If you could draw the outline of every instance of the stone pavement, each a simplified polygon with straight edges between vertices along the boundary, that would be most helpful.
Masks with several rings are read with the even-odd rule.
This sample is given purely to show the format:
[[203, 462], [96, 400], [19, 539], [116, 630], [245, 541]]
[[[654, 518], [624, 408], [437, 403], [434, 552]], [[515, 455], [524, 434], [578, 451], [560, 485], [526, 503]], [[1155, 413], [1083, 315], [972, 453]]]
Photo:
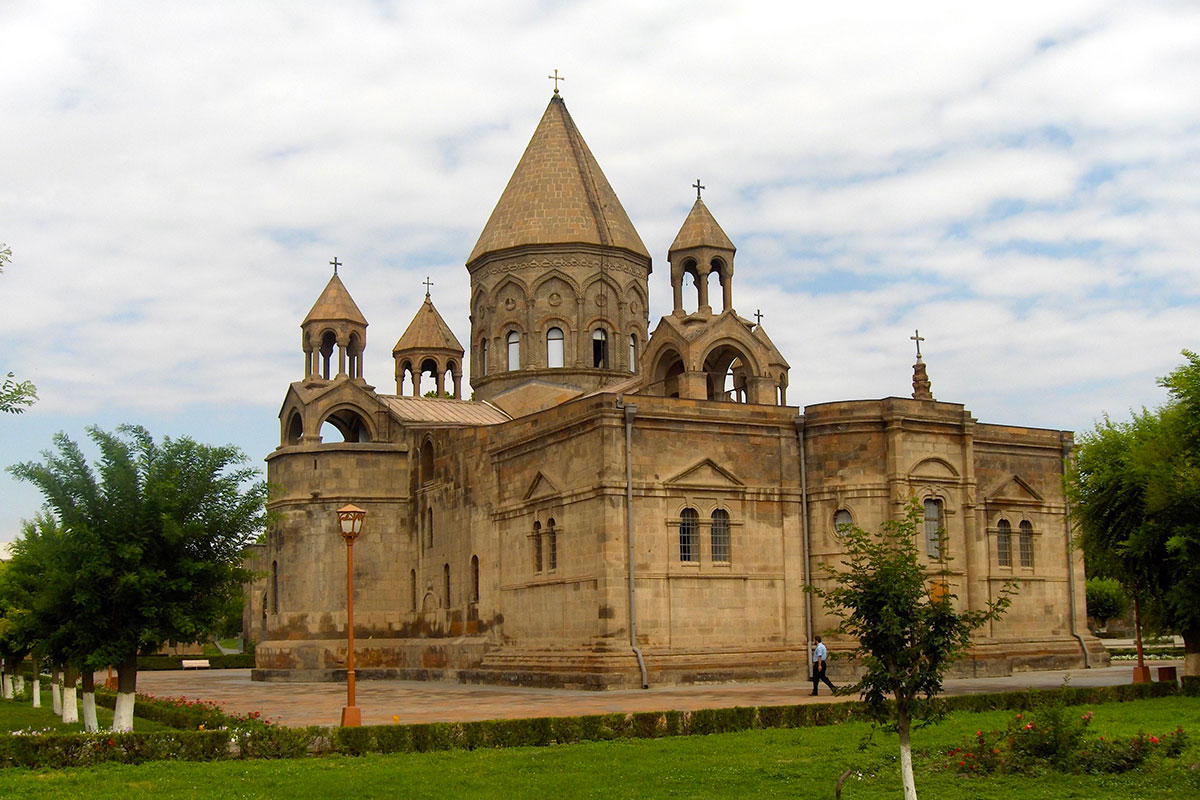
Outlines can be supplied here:
[[[652, 711], [843, 701], [854, 698], [831, 698], [824, 687], [820, 696], [810, 697], [810, 682], [739, 683], [653, 687], [645, 690], [590, 691], [470, 685], [430, 682], [369, 680], [356, 683], [356, 699], [365, 725], [378, 724], [460, 721]], [[263, 716], [287, 726], [337, 725], [346, 696], [345, 684], [251, 682], [249, 669], [139, 672], [138, 691], [146, 694], [213, 701], [233, 713], [261, 712]], [[1071, 687], [1088, 687], [1131, 683], [1132, 663], [1106, 668], [1026, 672], [1004, 677], [946, 680], [946, 695], [1060, 687], [1068, 676]], [[1153, 667], [1173, 665], [1182, 673], [1182, 661], [1152, 662]]]

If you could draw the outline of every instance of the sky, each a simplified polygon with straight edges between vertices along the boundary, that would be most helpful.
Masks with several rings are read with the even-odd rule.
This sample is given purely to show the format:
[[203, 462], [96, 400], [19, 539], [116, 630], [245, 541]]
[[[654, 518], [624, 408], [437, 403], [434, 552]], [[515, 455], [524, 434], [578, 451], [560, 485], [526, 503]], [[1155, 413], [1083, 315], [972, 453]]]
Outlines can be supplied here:
[[[336, 255], [344, 282], [369, 322], [364, 377], [384, 392], [395, 391], [391, 347], [419, 308], [429, 276], [436, 305], [461, 341], [469, 341], [467, 257], [551, 96], [554, 69], [571, 114], [652, 255], [650, 326], [671, 309], [667, 249], [703, 182], [705, 203], [737, 247], [733, 304], [744, 317], [761, 309], [764, 327], [790, 364], [789, 404], [911, 394], [914, 331], [919, 328], [935, 398], [962, 404], [983, 422], [1086, 431], [1106, 413], [1116, 418], [1166, 400], [1156, 382], [1200, 341], [1200, 3], [1163, 0], [1021, 2], [592, 2], [77, 2], [0, 0], [0, 240], [14, 253], [0, 280], [0, 372], [36, 382], [40, 400], [23, 415], [0, 415], [0, 466], [39, 458], [59, 430], [81, 441], [89, 425], [141, 424], [153, 433], [239, 446], [256, 464], [279, 444], [278, 412], [289, 383], [304, 377], [299, 324], [325, 285]], [[37, 490], [0, 472], [0, 542], [11, 540], [42, 503]]]

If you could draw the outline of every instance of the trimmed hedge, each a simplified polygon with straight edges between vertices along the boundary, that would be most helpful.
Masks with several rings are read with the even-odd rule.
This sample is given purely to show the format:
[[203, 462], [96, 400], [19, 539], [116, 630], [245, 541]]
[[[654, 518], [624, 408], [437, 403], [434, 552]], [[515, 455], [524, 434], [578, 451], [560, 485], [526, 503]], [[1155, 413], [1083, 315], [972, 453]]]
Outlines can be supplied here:
[[[603, 740], [725, 733], [758, 728], [789, 728], [823, 726], [868, 719], [865, 704], [857, 702], [653, 712], [615, 713], [602, 715], [340, 728], [310, 727], [288, 728], [221, 715], [211, 704], [197, 703], [182, 707], [162, 702], [138, 702], [138, 715], [170, 724], [183, 721], [192, 730], [139, 734], [74, 734], [0, 737], [0, 765], [39, 768], [89, 765], [106, 761], [133, 763], [155, 759], [208, 760], [230, 758], [293, 758], [313, 754], [339, 753], [349, 755], [551, 745]], [[1187, 677], [1182, 691], [1172, 683], [1154, 683], [941, 697], [938, 702], [945, 711], [1026, 710], [1051, 703], [1070, 705], [1101, 704], [1183, 694], [1200, 696], [1200, 677]], [[112, 694], [97, 693], [97, 702], [107, 704], [116, 700]], [[200, 724], [228, 726], [217, 730], [195, 730]]]
[[182, 660], [189, 660], [208, 659], [211, 669], [243, 669], [255, 667], [255, 656], [251, 653], [208, 656], [186, 656], [164, 655], [139, 656], [137, 660], [138, 669], [148, 671], [177, 670], [183, 669]]

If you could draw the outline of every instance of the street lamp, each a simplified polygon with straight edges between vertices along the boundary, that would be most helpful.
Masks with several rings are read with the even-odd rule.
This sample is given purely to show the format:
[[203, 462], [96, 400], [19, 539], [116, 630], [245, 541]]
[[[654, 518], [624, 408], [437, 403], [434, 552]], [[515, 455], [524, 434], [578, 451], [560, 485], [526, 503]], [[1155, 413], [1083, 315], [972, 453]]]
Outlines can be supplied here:
[[341, 725], [345, 727], [361, 725], [361, 713], [355, 702], [354, 635], [353, 596], [353, 563], [352, 550], [353, 544], [359, 535], [367, 512], [351, 504], [337, 510], [340, 532], [347, 546], [347, 622], [348, 648], [346, 661], [347, 683], [347, 705], [342, 709]]

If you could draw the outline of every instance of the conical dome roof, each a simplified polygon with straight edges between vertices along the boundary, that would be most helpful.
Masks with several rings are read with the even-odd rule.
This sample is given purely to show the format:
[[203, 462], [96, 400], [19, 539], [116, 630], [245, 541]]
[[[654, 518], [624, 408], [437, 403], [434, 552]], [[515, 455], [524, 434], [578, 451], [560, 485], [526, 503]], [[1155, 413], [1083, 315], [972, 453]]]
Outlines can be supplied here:
[[706, 247], [736, 251], [735, 247], [700, 198], [697, 198], [668, 252], [672, 253], [680, 250], [698, 247]]
[[426, 352], [434, 350], [452, 350], [461, 355], [465, 351], [443, 318], [434, 306], [428, 293], [424, 302], [393, 349], [394, 354], [404, 351], [417, 351]]
[[312, 308], [303, 321], [302, 326], [314, 321], [346, 321], [359, 324], [365, 327], [367, 323], [364, 317], [338, 276], [335, 272]]
[[522, 245], [572, 243], [594, 244], [622, 248], [648, 259], [650, 255], [613, 190], [575, 125], [561, 97], [554, 94], [522, 157], [468, 259], [468, 265], [488, 253]]

